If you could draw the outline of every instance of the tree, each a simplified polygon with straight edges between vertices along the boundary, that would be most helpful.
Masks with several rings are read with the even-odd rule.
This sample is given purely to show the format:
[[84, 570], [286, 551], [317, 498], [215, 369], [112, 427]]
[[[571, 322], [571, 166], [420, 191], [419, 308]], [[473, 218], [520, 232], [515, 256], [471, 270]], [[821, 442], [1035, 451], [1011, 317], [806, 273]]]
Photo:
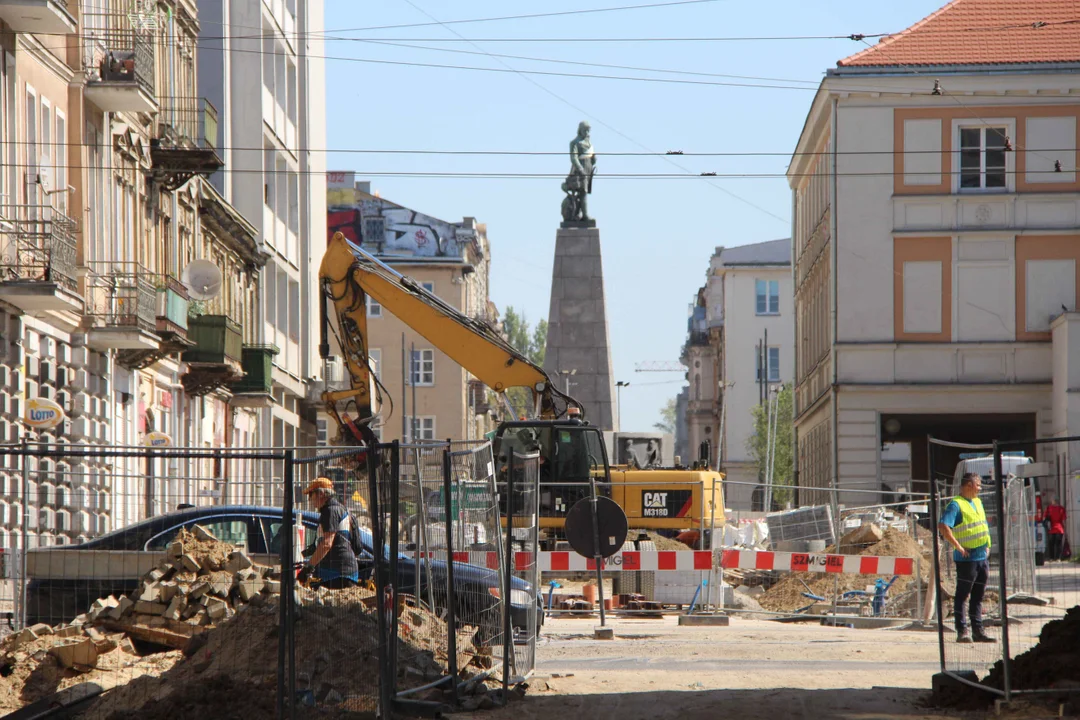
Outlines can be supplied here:
[[[781, 506], [793, 499], [792, 487], [794, 476], [793, 434], [793, 393], [791, 385], [785, 385], [780, 390], [774, 405], [775, 415], [773, 432], [774, 446], [772, 466], [773, 494], [773, 502]], [[754, 432], [747, 441], [747, 449], [757, 462], [764, 483], [768, 481], [766, 475], [768, 448], [768, 430], [769, 426], [768, 405], [759, 405], [752, 408]]]
[[676, 404], [676, 398], [671, 398], [665, 404], [660, 411], [661, 421], [654, 423], [654, 428], [661, 432], [666, 433], [675, 434], [677, 425]]
[[[530, 324], [524, 313], [519, 314], [512, 306], [508, 306], [503, 317], [503, 333], [509, 343], [536, 365], [543, 366], [545, 356], [548, 325], [547, 320], [541, 319], [534, 328], [530, 329]], [[531, 393], [525, 388], [508, 388], [506, 395], [517, 412], [527, 414], [531, 407]]]

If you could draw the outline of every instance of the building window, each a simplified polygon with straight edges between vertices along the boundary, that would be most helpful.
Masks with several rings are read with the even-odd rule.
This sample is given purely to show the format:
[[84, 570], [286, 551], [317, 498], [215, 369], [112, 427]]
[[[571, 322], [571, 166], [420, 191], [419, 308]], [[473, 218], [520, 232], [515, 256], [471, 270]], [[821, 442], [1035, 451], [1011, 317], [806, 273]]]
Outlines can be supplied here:
[[1007, 185], [1007, 156], [1005, 148], [1009, 128], [998, 126], [991, 127], [960, 127], [960, 188], [964, 190], [971, 189], [1004, 189]]
[[756, 280], [756, 313], [759, 315], [774, 315], [779, 314], [779, 281], [775, 280]]
[[430, 349], [424, 349], [422, 350], [416, 350], [412, 352], [411, 384], [418, 386], [430, 386], [434, 385], [434, 350]]
[[380, 304], [369, 295], [366, 296], [367, 304], [367, 317], [372, 318], [378, 318], [382, 316], [382, 308]]
[[419, 417], [406, 416], [406, 425], [408, 433], [406, 438], [406, 442], [429, 440], [435, 440], [435, 416], [417, 416]]
[[372, 372], [377, 377], [379, 376], [381, 365], [381, 349], [369, 349], [369, 366]]
[[[768, 347], [767, 352], [768, 363], [767, 382], [781, 382], [780, 371], [780, 347]], [[756, 378], [759, 382], [763, 380], [761, 368], [762, 358], [759, 350], [756, 348]]]
[[428, 293], [434, 295], [434, 282], [422, 282], [421, 285], [424, 290]]

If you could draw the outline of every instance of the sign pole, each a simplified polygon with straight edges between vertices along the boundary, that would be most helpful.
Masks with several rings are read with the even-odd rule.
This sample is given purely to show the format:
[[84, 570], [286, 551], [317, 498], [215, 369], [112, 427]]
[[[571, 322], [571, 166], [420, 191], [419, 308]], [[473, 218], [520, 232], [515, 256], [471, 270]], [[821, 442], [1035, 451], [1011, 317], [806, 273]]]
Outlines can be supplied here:
[[594, 552], [594, 559], [596, 570], [600, 618], [601, 627], [605, 627], [606, 621], [604, 602], [603, 567], [603, 560], [600, 542], [600, 533], [597, 509], [596, 480], [594, 476], [590, 475], [591, 496], [590, 501], [592, 517], [592, 521]]

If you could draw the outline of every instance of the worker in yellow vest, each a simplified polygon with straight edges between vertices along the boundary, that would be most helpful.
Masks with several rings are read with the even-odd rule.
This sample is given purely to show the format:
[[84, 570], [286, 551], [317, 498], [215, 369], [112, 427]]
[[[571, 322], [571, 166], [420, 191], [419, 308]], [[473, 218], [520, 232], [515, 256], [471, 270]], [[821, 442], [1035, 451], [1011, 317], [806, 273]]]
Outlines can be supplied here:
[[[989, 552], [991, 545], [990, 531], [982, 503], [978, 496], [981, 489], [981, 477], [976, 473], [968, 473], [961, 480], [960, 493], [950, 501], [940, 519], [939, 531], [944, 539], [954, 548], [957, 582], [954, 604], [954, 616], [958, 643], [995, 643], [995, 639], [985, 634], [982, 621], [982, 601], [989, 573]], [[966, 609], [972, 627], [970, 635], [965, 617]]]

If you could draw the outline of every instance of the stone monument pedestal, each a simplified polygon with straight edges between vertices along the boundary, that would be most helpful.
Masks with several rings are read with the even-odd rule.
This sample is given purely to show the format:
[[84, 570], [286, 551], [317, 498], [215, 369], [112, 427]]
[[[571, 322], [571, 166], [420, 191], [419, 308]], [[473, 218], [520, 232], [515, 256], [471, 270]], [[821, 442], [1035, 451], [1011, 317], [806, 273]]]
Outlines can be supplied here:
[[586, 419], [592, 425], [605, 430], [618, 430], [609, 334], [607, 323], [599, 228], [591, 221], [562, 224], [556, 235], [547, 341], [544, 368], [560, 391], [566, 392], [583, 405]]

